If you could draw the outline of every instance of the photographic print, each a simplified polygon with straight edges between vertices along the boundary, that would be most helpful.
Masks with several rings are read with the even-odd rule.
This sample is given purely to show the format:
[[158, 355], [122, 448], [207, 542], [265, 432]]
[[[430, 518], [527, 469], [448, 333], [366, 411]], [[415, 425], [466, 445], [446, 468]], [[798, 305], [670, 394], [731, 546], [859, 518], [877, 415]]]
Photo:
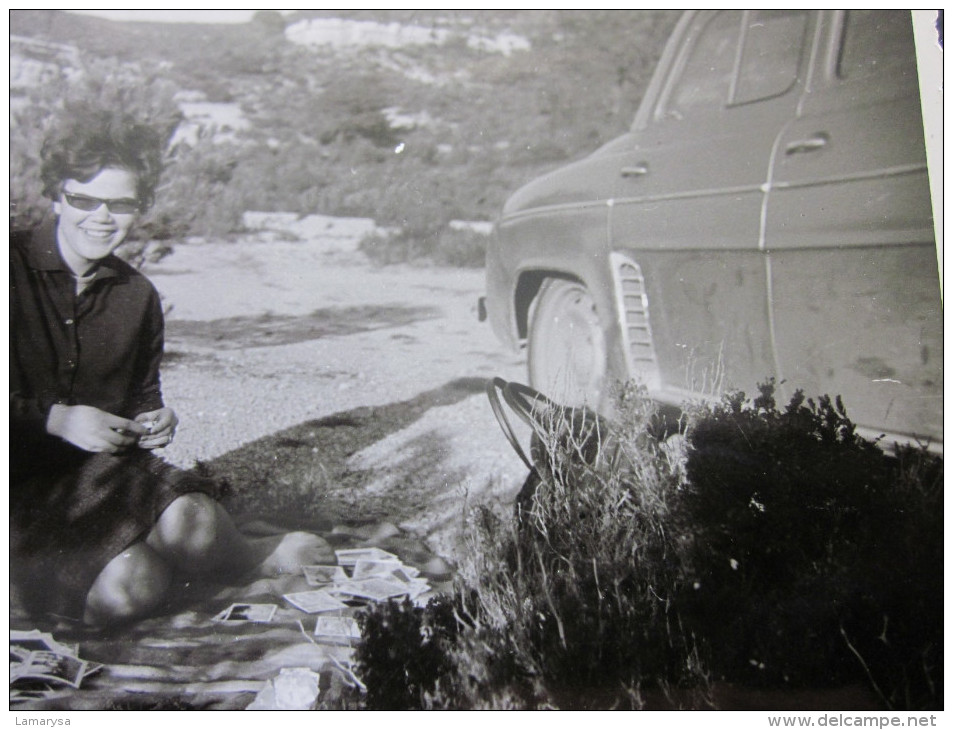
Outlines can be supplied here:
[[331, 584], [335, 584], [347, 580], [348, 577], [342, 566], [331, 566], [318, 565], [314, 566], [303, 566], [303, 572], [309, 586], [321, 586]]
[[10, 10], [10, 562], [11, 707], [18, 711], [274, 709], [290, 669], [308, 692], [290, 705], [322, 710], [730, 710], [913, 713], [943, 710], [943, 601], [942, 11], [873, 9], [379, 9]]
[[284, 599], [297, 608], [307, 613], [314, 613], [346, 609], [348, 607], [343, 602], [337, 599], [330, 593], [330, 589], [321, 589], [323, 590], [298, 592], [284, 595]]
[[314, 635], [320, 639], [332, 643], [341, 643], [347, 645], [352, 645], [354, 641], [360, 639], [361, 634], [358, 624], [354, 619], [346, 617], [330, 617], [322, 616], [317, 619]]
[[270, 622], [273, 618], [277, 610], [277, 606], [273, 604], [247, 604], [235, 603], [214, 617], [213, 621], [222, 623], [237, 622], [266, 623]]

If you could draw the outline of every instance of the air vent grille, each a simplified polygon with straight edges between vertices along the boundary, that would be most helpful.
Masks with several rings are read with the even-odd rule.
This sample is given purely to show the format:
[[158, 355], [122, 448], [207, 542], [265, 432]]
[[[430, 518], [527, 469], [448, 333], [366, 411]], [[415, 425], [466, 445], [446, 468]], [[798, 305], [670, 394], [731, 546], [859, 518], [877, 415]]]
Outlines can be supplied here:
[[644, 384], [651, 390], [659, 386], [658, 364], [650, 324], [648, 299], [643, 274], [638, 264], [621, 254], [614, 254], [614, 273], [616, 277], [616, 289], [619, 301], [619, 310], [623, 319], [622, 324], [630, 359], [630, 367], [633, 377]]

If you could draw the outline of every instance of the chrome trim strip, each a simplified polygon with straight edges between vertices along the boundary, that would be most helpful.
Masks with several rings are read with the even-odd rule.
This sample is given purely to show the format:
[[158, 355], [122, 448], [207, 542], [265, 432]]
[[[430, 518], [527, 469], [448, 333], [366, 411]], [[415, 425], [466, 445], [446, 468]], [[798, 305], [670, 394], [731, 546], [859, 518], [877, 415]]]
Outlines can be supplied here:
[[871, 172], [861, 172], [824, 178], [814, 178], [801, 182], [771, 182], [768, 190], [782, 190], [848, 182], [867, 180], [928, 172], [926, 164], [910, 164], [896, 166]]

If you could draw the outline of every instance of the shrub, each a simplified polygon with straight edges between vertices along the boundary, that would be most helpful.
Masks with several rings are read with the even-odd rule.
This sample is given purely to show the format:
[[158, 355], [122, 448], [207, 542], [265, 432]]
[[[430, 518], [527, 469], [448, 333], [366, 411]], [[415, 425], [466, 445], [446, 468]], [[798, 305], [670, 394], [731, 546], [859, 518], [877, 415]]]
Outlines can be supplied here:
[[363, 237], [359, 244], [359, 249], [373, 262], [384, 265], [425, 259], [428, 246], [427, 240], [422, 240], [416, 236], [402, 231], [393, 232], [374, 232]]
[[242, 214], [246, 210], [242, 187], [233, 183], [239, 153], [235, 145], [228, 143], [217, 143], [212, 132], [202, 131], [194, 146], [178, 146], [169, 157], [165, 173], [166, 183], [158, 193], [155, 207], [143, 223], [143, 228], [152, 238], [161, 239], [183, 238], [187, 236], [226, 236], [241, 228]]
[[451, 669], [447, 649], [456, 637], [457, 630], [451, 598], [441, 597], [431, 601], [426, 609], [417, 607], [406, 598], [402, 601], [391, 600], [370, 611], [363, 612], [357, 615], [363, 637], [355, 653], [356, 665], [368, 689], [366, 698], [367, 708], [373, 710], [394, 710], [415, 709], [425, 706], [428, 695], [435, 690], [441, 677]]
[[375, 232], [364, 237], [358, 246], [373, 262], [384, 264], [418, 261], [427, 261], [435, 264], [468, 268], [482, 268], [485, 264], [487, 236], [476, 232], [452, 230], [448, 228], [434, 231], [432, 226], [428, 225], [420, 228], [383, 233]]
[[867, 681], [888, 707], [935, 707], [942, 680], [942, 460], [908, 447], [891, 457], [876, 445], [857, 436], [840, 398], [820, 397], [816, 403], [797, 392], [783, 411], [776, 408], [772, 381], [752, 403], [740, 392], [694, 412], [689, 429], [688, 482], [680, 501], [691, 539], [687, 558], [697, 589], [684, 593], [683, 617], [692, 630], [707, 639], [706, 663], [717, 677], [751, 686], [833, 686]]
[[[752, 403], [741, 393], [730, 393], [717, 403], [690, 407], [680, 436], [666, 440], [659, 412], [634, 389], [623, 390], [613, 422], [579, 410], [552, 408], [536, 412], [532, 454], [541, 480], [519, 517], [483, 508], [472, 513], [471, 544], [451, 596], [421, 609], [371, 608], [359, 653], [366, 683], [399, 681], [389, 703], [403, 707], [604, 709], [671, 706], [712, 707], [714, 682], [772, 689], [866, 685], [885, 708], [916, 710], [942, 708], [942, 459], [908, 447], [891, 455], [857, 436], [840, 400], [821, 396], [816, 403], [797, 393], [783, 411], [776, 408], [773, 382], [767, 382]], [[420, 673], [421, 655], [435, 672]]]
[[440, 232], [435, 249], [432, 256], [435, 263], [443, 265], [467, 268], [484, 268], [488, 241], [488, 235], [474, 231], [446, 229]]

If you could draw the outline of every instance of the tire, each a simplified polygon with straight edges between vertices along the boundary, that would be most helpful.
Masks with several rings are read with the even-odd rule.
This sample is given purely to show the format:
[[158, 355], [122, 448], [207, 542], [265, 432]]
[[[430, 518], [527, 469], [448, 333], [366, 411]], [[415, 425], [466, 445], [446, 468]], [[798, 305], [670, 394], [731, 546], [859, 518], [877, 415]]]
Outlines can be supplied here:
[[605, 339], [594, 301], [584, 285], [574, 281], [558, 279], [545, 279], [531, 308], [528, 342], [528, 359], [529, 381], [532, 386], [558, 403], [573, 406], [586, 405], [597, 410], [601, 404], [606, 381], [607, 361]]

